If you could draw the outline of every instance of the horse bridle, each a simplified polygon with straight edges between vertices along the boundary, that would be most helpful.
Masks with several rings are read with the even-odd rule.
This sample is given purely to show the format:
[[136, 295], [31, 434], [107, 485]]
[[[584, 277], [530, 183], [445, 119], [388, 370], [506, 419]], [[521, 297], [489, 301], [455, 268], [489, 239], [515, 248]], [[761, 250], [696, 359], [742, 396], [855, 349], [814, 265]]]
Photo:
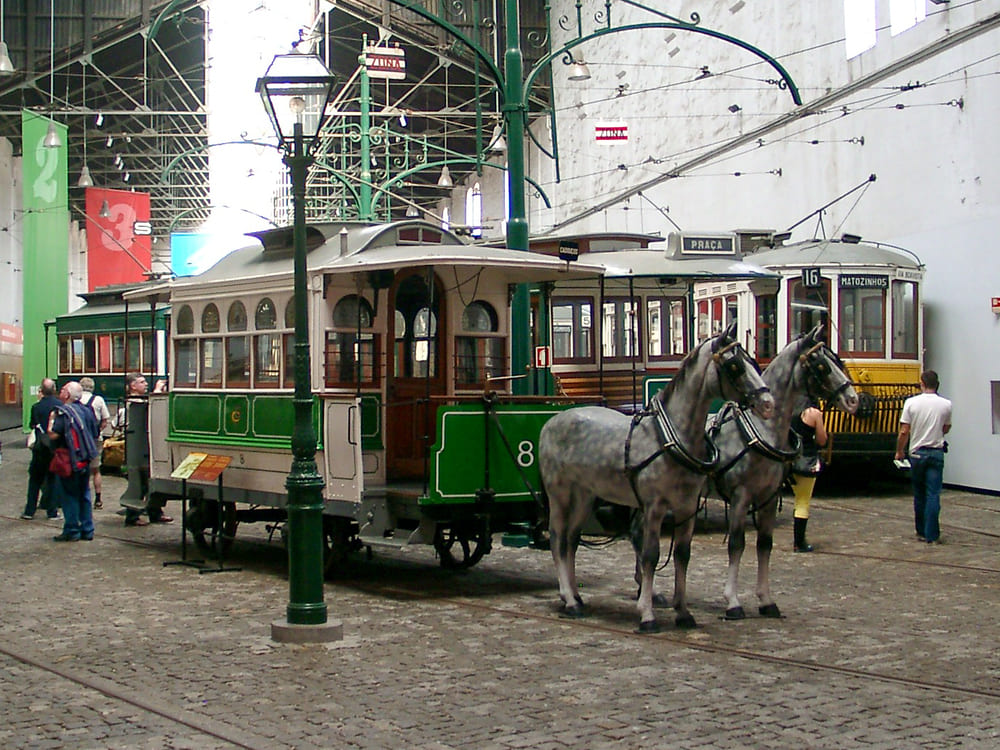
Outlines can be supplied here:
[[806, 386], [810, 397], [815, 401], [815, 394], [811, 391], [814, 384], [820, 392], [828, 390], [823, 386], [824, 381], [832, 371], [830, 364], [820, 355], [820, 351], [824, 350], [828, 357], [834, 361], [845, 376], [845, 382], [827, 396], [827, 400], [835, 400], [853, 384], [840, 359], [833, 351], [828, 348], [824, 342], [820, 341], [806, 351], [799, 354], [799, 360], [807, 374]]
[[[745, 351], [737, 341], [733, 341], [712, 354], [713, 361], [717, 368], [729, 381], [736, 391], [740, 390], [739, 379], [745, 374], [747, 360], [751, 363], [759, 375], [761, 371], [756, 362], [747, 355]], [[762, 394], [768, 392], [769, 388], [765, 385], [743, 395], [739, 402], [740, 408], [746, 408]], [[727, 352], [731, 355], [726, 357]]]

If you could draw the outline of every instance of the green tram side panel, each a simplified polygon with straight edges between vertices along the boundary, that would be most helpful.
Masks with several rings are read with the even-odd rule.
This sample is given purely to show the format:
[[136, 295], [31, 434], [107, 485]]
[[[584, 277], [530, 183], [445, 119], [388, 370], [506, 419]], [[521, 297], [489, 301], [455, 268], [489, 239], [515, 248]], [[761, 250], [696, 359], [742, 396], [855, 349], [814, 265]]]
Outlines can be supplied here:
[[376, 451], [384, 448], [382, 429], [381, 411], [382, 407], [382, 397], [380, 393], [361, 393], [360, 398], [361, 424], [361, 435], [362, 449], [366, 451]]
[[525, 483], [526, 480], [537, 493], [541, 487], [538, 466], [538, 439], [541, 428], [552, 416], [575, 405], [571, 404], [497, 404], [495, 413], [506, 439], [506, 445], [498, 430], [496, 422], [479, 403], [441, 406], [437, 412], [437, 442], [431, 447], [428, 494], [419, 500], [423, 506], [476, 503], [476, 491], [485, 487], [486, 434], [488, 428], [490, 484], [497, 503], [531, 503], [535, 500]]
[[[168, 441], [201, 444], [266, 448], [290, 450], [294, 421], [293, 396], [283, 394], [227, 393], [175, 393], [170, 394], [170, 413]], [[312, 407], [312, 419], [318, 442], [318, 448], [322, 447], [321, 399], [315, 398]]]

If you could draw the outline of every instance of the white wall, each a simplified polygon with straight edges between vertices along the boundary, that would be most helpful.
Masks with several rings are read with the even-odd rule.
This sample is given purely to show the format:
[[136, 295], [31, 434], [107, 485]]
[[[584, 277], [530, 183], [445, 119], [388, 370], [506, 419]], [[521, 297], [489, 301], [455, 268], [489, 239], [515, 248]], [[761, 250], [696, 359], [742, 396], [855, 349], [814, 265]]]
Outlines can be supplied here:
[[[1000, 278], [993, 247], [1000, 219], [1000, 140], [995, 136], [1000, 114], [1000, 64], [994, 56], [1000, 45], [1000, 26], [918, 64], [909, 65], [867, 89], [843, 97], [825, 109], [644, 192], [684, 229], [787, 228], [876, 173], [877, 181], [832, 206], [796, 229], [792, 240], [848, 232], [909, 248], [927, 265], [925, 364], [941, 373], [942, 391], [956, 403], [945, 481], [1000, 492], [1000, 435], [992, 434], [990, 381], [1000, 381], [1000, 319], [990, 311], [990, 296], [1000, 296]], [[623, 190], [670, 171], [712, 148], [796, 110], [787, 91], [767, 82], [778, 74], [746, 51], [702, 35], [660, 29], [612, 36], [578, 47], [594, 77], [584, 83], [565, 81], [565, 69], [556, 61], [556, 99], [562, 182], [555, 183], [552, 169], [532, 148], [531, 167], [557, 205], [545, 212], [532, 200], [531, 231], [536, 234]], [[781, 5], [751, 0], [734, 13], [735, 2], [705, 0], [675, 13], [700, 12], [701, 25], [743, 39], [777, 58], [793, 77], [806, 104], [1000, 13], [1000, 0], [938, 5], [927, 2], [928, 19], [894, 38], [889, 34], [889, 3], [879, 2], [877, 47], [849, 61], [845, 59], [843, 3], [812, 1]], [[674, 228], [651, 204], [636, 196], [561, 231], [619, 230], [668, 233]], [[626, 146], [605, 147], [592, 143], [593, 124], [610, 120], [627, 120], [631, 138]], [[615, 24], [663, 21], [637, 9], [614, 5]], [[576, 13], [574, 0], [554, 1], [553, 16]], [[704, 65], [713, 74], [696, 82]], [[624, 96], [616, 97], [617, 86], [628, 83]]]

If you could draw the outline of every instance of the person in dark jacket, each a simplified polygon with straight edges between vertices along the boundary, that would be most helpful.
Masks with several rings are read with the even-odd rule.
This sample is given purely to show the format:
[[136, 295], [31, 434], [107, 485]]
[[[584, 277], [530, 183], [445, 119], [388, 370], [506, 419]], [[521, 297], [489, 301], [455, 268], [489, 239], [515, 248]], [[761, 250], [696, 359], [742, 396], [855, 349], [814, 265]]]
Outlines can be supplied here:
[[[42, 506], [47, 512], [48, 519], [58, 518], [57, 504], [51, 494], [51, 479], [48, 468], [53, 454], [47, 445], [47, 441], [36, 437], [35, 441], [31, 448], [32, 452], [28, 470], [29, 474], [25, 509], [20, 517], [24, 520], [32, 520], [38, 507], [40, 493]], [[56, 381], [46, 377], [40, 383], [40, 399], [31, 408], [29, 420], [29, 428], [34, 431], [37, 426], [44, 432], [48, 425], [50, 413], [62, 405], [57, 395]]]
[[54, 451], [63, 448], [67, 449], [71, 471], [69, 477], [53, 476], [53, 493], [60, 499], [64, 520], [62, 533], [52, 538], [58, 542], [65, 542], [94, 539], [94, 527], [92, 511], [88, 490], [90, 479], [90, 465], [96, 453], [99, 428], [93, 409], [81, 403], [83, 388], [78, 382], [73, 381], [66, 384], [59, 393], [64, 404], [49, 415], [48, 435], [52, 442]]

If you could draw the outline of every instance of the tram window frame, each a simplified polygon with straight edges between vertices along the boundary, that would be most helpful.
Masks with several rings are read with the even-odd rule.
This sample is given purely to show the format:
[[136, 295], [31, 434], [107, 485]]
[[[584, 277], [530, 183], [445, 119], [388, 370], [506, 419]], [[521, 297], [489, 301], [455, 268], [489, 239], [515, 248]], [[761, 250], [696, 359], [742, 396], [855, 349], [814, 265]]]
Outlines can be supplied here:
[[225, 370], [223, 337], [204, 337], [199, 340], [199, 382], [201, 386], [206, 388], [217, 387], [221, 388], [223, 384], [223, 375]]
[[236, 299], [229, 304], [226, 315], [226, 335], [224, 344], [225, 350], [225, 384], [227, 388], [249, 388], [251, 383], [251, 350], [250, 337], [248, 333], [248, 318], [245, 305], [242, 300]]
[[[380, 382], [381, 336], [374, 331], [375, 316], [372, 306], [366, 297], [352, 294], [339, 297], [331, 312], [331, 326], [325, 331], [324, 348], [324, 386], [332, 388], [360, 387], [374, 388]], [[359, 306], [361, 310], [361, 336], [358, 340], [358, 324]], [[344, 357], [344, 352], [349, 352], [351, 357]], [[361, 378], [357, 378], [359, 365]]]
[[[553, 364], [595, 364], [594, 308], [595, 306], [593, 298], [586, 296], [552, 296], [550, 317]], [[571, 329], [566, 333], [561, 333], [557, 328], [557, 315], [556, 308], [571, 308], [570, 319]], [[590, 325], [584, 327], [585, 317], [589, 317]], [[569, 350], [570, 354], [560, 356], [560, 352]], [[578, 325], [578, 333], [572, 329]], [[582, 349], [582, 353], [575, 353]], [[566, 347], [567, 342], [570, 346]]]
[[[474, 300], [462, 310], [460, 322], [460, 333], [455, 336], [454, 377], [456, 388], [484, 387], [487, 379], [493, 377], [502, 377], [507, 375], [506, 341], [500, 329], [500, 319], [494, 306], [483, 300]], [[482, 313], [477, 322], [487, 327], [473, 324], [470, 311], [478, 311]]]
[[[812, 330], [818, 322], [822, 322], [828, 325], [831, 319], [830, 310], [830, 298], [831, 282], [830, 278], [822, 277], [820, 287], [804, 287], [800, 278], [792, 278], [788, 280], [787, 289], [788, 302], [786, 307], [787, 333], [788, 342]], [[808, 295], [818, 295], [820, 307], [808, 300]], [[808, 313], [804, 312], [809, 310], [810, 318], [807, 324], [803, 324], [800, 316]], [[811, 314], [819, 311], [819, 321], [812, 320]], [[802, 309], [801, 313], [795, 310], [796, 302]], [[804, 290], [807, 295], [803, 296], [796, 294]]]
[[295, 309], [294, 296], [286, 300], [283, 319], [285, 331], [282, 335], [283, 368], [281, 381], [284, 388], [295, 388]]
[[[609, 363], [627, 363], [641, 358], [643, 349], [642, 343], [644, 330], [642, 301], [640, 297], [616, 296], [607, 296], [602, 300], [600, 335], [601, 339], [600, 348], [603, 361]], [[620, 352], [616, 351], [608, 352], [611, 347], [617, 348], [619, 343], [624, 351]], [[630, 316], [632, 321], [631, 328], [626, 322]], [[631, 317], [627, 310], [631, 307]], [[608, 316], [611, 307], [612, 316]]]
[[[893, 280], [891, 286], [892, 358], [907, 359], [919, 359], [919, 286], [917, 282], [905, 280]], [[897, 295], [897, 290], [907, 287], [912, 290], [912, 295], [908, 303], [905, 299], [900, 299]], [[913, 343], [910, 347], [906, 343], [907, 338]], [[901, 321], [905, 328], [900, 327]]]
[[[886, 350], [886, 289], [867, 287], [839, 288], [838, 303], [838, 349], [842, 356], [848, 356], [854, 358], [884, 358]], [[870, 319], [872, 313], [878, 311], [878, 324], [871, 324]], [[871, 336], [872, 332], [877, 332], [877, 339]]]
[[710, 338], [711, 325], [709, 312], [710, 308], [710, 304], [708, 299], [702, 299], [697, 301], [696, 306], [695, 346], [699, 345]]
[[278, 308], [272, 297], [266, 296], [259, 299], [254, 309], [254, 333], [252, 337], [251, 355], [252, 359], [251, 379], [253, 389], [274, 389], [280, 387], [283, 361], [283, 343], [281, 333], [277, 325]]
[[[649, 361], [665, 362], [682, 360], [689, 348], [688, 335], [688, 307], [686, 298], [657, 295], [646, 297], [646, 331], [648, 332], [646, 340], [646, 356]], [[654, 342], [653, 330], [657, 332], [656, 341], [661, 345], [659, 353], [654, 353], [652, 349]], [[676, 305], [680, 305], [680, 316], [674, 316], [674, 310]], [[656, 307], [657, 320], [653, 322], [654, 306]], [[677, 342], [680, 346], [680, 351], [675, 351]], [[679, 343], [677, 338], [679, 328]]]
[[113, 368], [112, 347], [112, 334], [107, 333], [97, 335], [97, 372], [103, 374], [108, 374], [114, 372]]
[[759, 294], [754, 296], [755, 312], [754, 320], [756, 343], [754, 357], [760, 364], [765, 366], [778, 354], [777, 309], [778, 311], [777, 294]]
[[198, 346], [198, 340], [194, 330], [194, 314], [191, 305], [183, 304], [178, 307], [173, 320], [173, 387], [197, 387], [200, 362], [200, 354]]

